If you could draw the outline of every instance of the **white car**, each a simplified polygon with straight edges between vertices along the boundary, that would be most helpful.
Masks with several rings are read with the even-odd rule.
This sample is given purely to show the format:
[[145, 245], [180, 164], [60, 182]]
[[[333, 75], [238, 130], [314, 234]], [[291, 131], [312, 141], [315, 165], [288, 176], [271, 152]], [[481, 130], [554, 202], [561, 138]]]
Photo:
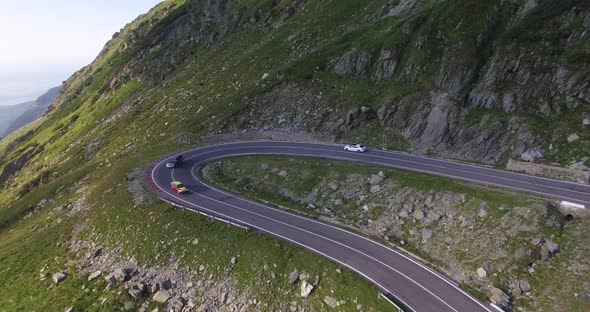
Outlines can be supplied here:
[[359, 152], [361, 153], [366, 151], [367, 149], [366, 147], [360, 144], [349, 144], [351, 145], [346, 145], [344, 148], [345, 151], [355, 152]]

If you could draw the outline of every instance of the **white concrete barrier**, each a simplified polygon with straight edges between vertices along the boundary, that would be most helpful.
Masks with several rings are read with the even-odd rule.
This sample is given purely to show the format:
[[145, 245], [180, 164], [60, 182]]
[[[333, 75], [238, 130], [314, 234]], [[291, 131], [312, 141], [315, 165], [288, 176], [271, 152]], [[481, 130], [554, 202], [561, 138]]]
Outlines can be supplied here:
[[585, 205], [575, 203], [566, 201], [561, 201], [560, 205], [571, 207], [571, 208], [584, 209], [586, 208]]
[[561, 201], [558, 208], [561, 213], [567, 216], [568, 215], [575, 218], [590, 218], [590, 209], [586, 208], [586, 206], [581, 204], [565, 201]]

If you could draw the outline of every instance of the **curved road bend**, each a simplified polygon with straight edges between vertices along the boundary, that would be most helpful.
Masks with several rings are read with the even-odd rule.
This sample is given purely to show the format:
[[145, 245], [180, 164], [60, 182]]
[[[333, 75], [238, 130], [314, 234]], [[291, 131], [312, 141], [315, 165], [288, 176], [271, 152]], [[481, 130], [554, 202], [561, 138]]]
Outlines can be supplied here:
[[[363, 153], [344, 152], [341, 146], [301, 143], [273, 142], [244, 142], [202, 147], [184, 153], [185, 161], [180, 168], [170, 170], [165, 167], [165, 159], [158, 162], [151, 171], [150, 177], [161, 197], [191, 210], [199, 211], [255, 229], [259, 231], [307, 248], [356, 272], [377, 286], [386, 293], [390, 293], [410, 309], [416, 311], [494, 311], [490, 306], [481, 303], [461, 290], [456, 283], [397, 250], [343, 229], [244, 199], [212, 187], [199, 180], [195, 172], [209, 162], [221, 158], [243, 155], [283, 155], [316, 157], [357, 162], [386, 167], [400, 168], [490, 185], [532, 192], [554, 198], [587, 204], [590, 200], [590, 186], [552, 180], [469, 165], [397, 153], [378, 151]], [[174, 180], [182, 180], [190, 190], [189, 194], [178, 195], [170, 190], [169, 183]]]

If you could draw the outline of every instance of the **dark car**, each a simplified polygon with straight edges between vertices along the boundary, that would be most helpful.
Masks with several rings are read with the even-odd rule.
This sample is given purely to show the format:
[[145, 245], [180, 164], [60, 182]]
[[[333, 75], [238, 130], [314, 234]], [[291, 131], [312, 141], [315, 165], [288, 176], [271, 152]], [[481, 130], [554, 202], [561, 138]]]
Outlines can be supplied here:
[[166, 166], [168, 168], [175, 168], [179, 166], [183, 161], [183, 157], [182, 155], [178, 155], [177, 157], [171, 158], [167, 161]]

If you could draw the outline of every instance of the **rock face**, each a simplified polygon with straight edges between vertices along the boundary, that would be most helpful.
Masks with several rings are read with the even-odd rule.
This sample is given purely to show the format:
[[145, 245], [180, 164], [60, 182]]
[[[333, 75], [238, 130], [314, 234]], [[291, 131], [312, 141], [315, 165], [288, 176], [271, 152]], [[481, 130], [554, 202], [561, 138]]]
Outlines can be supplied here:
[[342, 76], [358, 77], [364, 74], [367, 70], [369, 65], [370, 57], [369, 53], [365, 52], [360, 52], [354, 48], [351, 50], [346, 52], [341, 56], [332, 60], [329, 66], [335, 74]]
[[[327, 70], [337, 75], [371, 82], [376, 85], [391, 81], [418, 82], [428, 80], [434, 83], [417, 92], [380, 103], [376, 115], [385, 129], [392, 129], [410, 143], [413, 151], [435, 153], [442, 156], [477, 161], [492, 164], [505, 161], [510, 158], [519, 158], [531, 162], [542, 158], [551, 141], [559, 142], [559, 137], [541, 138], [539, 131], [532, 131], [527, 122], [514, 116], [518, 113], [532, 114], [546, 121], [548, 125], [556, 124], [555, 119], [573, 110], [589, 113], [583, 103], [588, 103], [590, 79], [587, 73], [567, 64], [558, 56], [567, 54], [569, 47], [577, 46], [587, 36], [588, 30], [576, 29], [573, 25], [582, 24], [588, 14], [588, 8], [579, 9], [572, 3], [554, 11], [547, 20], [559, 21], [564, 26], [559, 32], [562, 40], [556, 43], [537, 35], [533, 44], [525, 44], [520, 38], [530, 36], [531, 32], [550, 33], [553, 28], [547, 23], [533, 30], [519, 24], [535, 18], [535, 13], [543, 10], [552, 11], [548, 4], [535, 2], [534, 9], [526, 9], [530, 3], [525, 1], [508, 4], [504, 2], [480, 8], [486, 12], [486, 20], [472, 27], [473, 36], [452, 40], [446, 37], [440, 29], [424, 27], [425, 18], [416, 13], [423, 3], [422, 1], [402, 1], [394, 5], [387, 5], [368, 17], [368, 22], [402, 15], [407, 19], [395, 32], [395, 43], [369, 49], [349, 48], [326, 61]], [[332, 117], [327, 124], [330, 130], [347, 132], [360, 127], [372, 119], [361, 114], [358, 108], [354, 108], [336, 117]], [[511, 26], [503, 24], [509, 19], [504, 14], [512, 9], [521, 13]], [[482, 57], [482, 48], [494, 45], [491, 55]], [[458, 19], [455, 24], [458, 30], [469, 25]], [[431, 53], [427, 61], [420, 58], [424, 53]], [[441, 45], [438, 40], [454, 44]], [[570, 143], [578, 140], [571, 136]], [[561, 121], [564, 127], [572, 126]]]

